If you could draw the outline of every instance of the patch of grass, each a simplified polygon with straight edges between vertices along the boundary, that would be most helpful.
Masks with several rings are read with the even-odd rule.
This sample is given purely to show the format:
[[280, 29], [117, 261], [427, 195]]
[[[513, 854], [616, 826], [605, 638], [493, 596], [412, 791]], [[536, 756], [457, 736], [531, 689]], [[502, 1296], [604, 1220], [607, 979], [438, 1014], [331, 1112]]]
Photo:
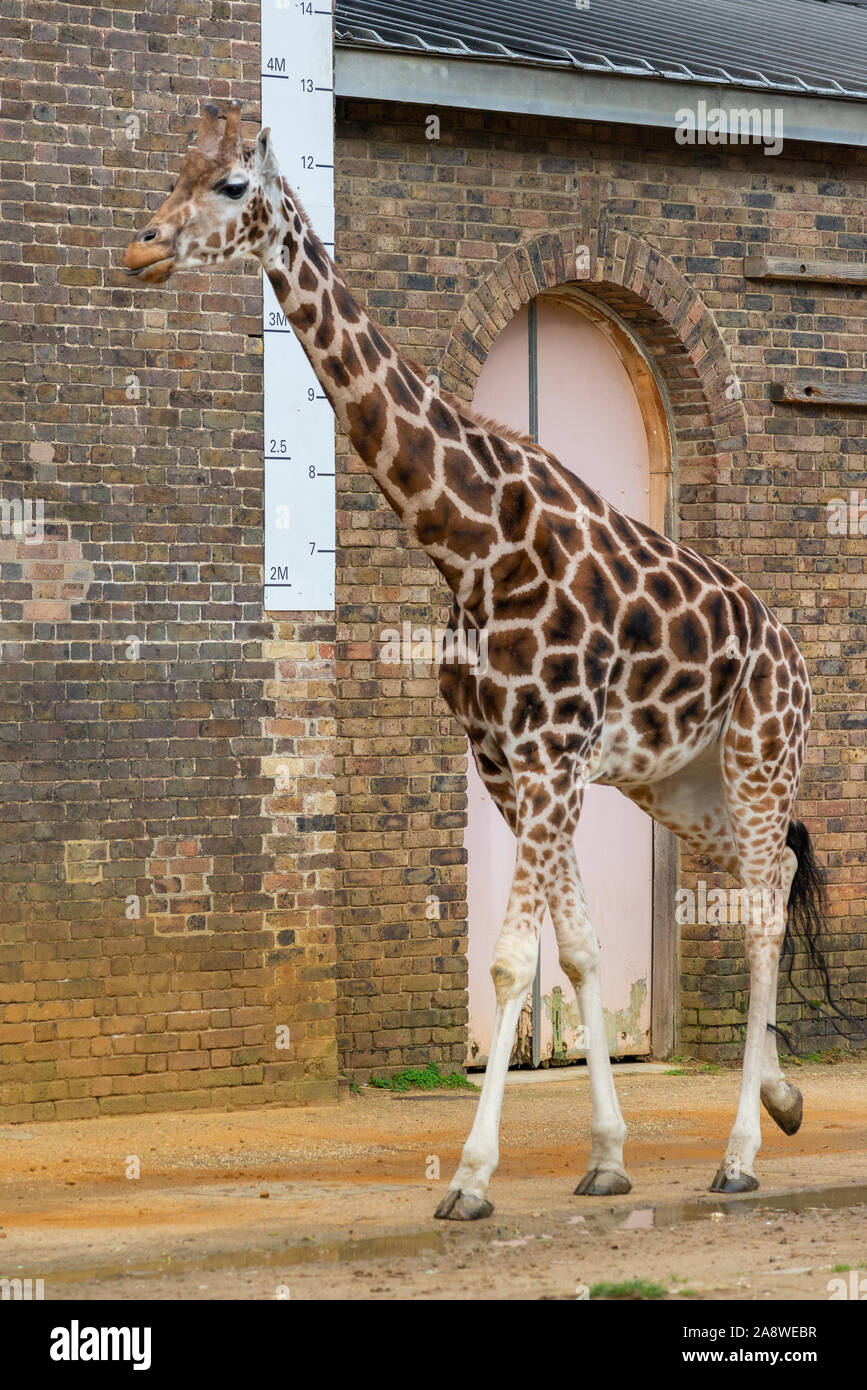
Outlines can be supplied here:
[[680, 1296], [684, 1298], [698, 1298], [698, 1291], [692, 1288], [684, 1288], [679, 1290]]
[[852, 1047], [848, 1045], [844, 1045], [827, 1049], [820, 1052], [816, 1051], [799, 1055], [790, 1055], [786, 1057], [786, 1063], [802, 1067], [806, 1062], [831, 1066], [846, 1062], [863, 1062], [867, 1056], [867, 1049], [860, 1047]]
[[831, 1272], [849, 1272], [851, 1268], [850, 1264], [838, 1263], [831, 1266]]
[[466, 1089], [475, 1091], [480, 1089], [461, 1073], [454, 1071], [447, 1074], [441, 1073], [436, 1063], [430, 1063], [423, 1068], [409, 1068], [395, 1074], [389, 1078], [372, 1078], [367, 1085], [371, 1087], [399, 1092], [403, 1092], [413, 1089], [427, 1090], [444, 1089]]
[[621, 1283], [612, 1283], [604, 1282], [593, 1285], [590, 1289], [590, 1299], [650, 1300], [663, 1299], [667, 1298], [667, 1290], [660, 1285], [644, 1280], [634, 1280]]
[[703, 1061], [692, 1056], [677, 1053], [671, 1056], [668, 1060], [671, 1065], [664, 1073], [664, 1075], [671, 1076], [714, 1074], [723, 1070], [724, 1064], [716, 1061]]
[[833, 1065], [844, 1062], [858, 1061], [862, 1063], [867, 1055], [867, 1050], [863, 1047], [856, 1047], [847, 1044], [827, 1049], [815, 1055], [817, 1060], [826, 1065]]

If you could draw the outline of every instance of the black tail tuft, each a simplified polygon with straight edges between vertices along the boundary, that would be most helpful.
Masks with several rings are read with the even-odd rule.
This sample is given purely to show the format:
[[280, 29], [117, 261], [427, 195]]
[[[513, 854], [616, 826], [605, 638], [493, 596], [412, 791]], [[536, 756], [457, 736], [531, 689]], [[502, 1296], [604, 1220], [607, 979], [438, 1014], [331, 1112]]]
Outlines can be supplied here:
[[[833, 1002], [828, 968], [820, 943], [827, 904], [827, 896], [824, 875], [816, 860], [813, 846], [806, 828], [801, 821], [793, 820], [788, 829], [786, 844], [796, 855], [797, 867], [789, 895], [786, 931], [782, 948], [780, 964], [786, 963], [786, 984], [793, 989], [803, 1001], [816, 1008], [816, 1001], [809, 999], [791, 979], [791, 974], [795, 951], [795, 937], [806, 950], [809, 964], [820, 974], [825, 1001], [830, 1011], [820, 1010], [820, 1014], [829, 1020], [842, 1037], [850, 1036], [838, 1023], [838, 1019], [846, 1020], [862, 1037], [867, 1037], [863, 1024]], [[792, 1044], [782, 1029], [775, 1028], [792, 1052]]]

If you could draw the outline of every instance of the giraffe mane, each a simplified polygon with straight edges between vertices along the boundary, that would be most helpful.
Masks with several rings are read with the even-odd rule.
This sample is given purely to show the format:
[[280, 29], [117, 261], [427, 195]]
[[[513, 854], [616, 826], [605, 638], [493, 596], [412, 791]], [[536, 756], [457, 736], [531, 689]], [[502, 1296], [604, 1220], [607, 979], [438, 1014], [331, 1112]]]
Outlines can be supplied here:
[[301, 218], [302, 221], [309, 231], [313, 231], [312, 224], [310, 219], [296, 192], [292, 189], [292, 201], [295, 209]]
[[485, 430], [518, 444], [536, 449], [539, 445], [527, 435], [510, 427], [491, 417], [476, 412], [470, 408], [463, 402], [459, 402], [453, 396], [452, 401], [461, 406], [462, 413]]
[[[528, 436], [494, 419], [473, 410], [469, 404], [448, 390], [440, 389], [439, 394], [440, 398], [456, 410], [462, 420], [470, 422], [486, 431], [520, 445], [538, 449], [538, 444]], [[428, 378], [432, 369], [425, 367], [415, 359], [401, 354], [406, 364], [423, 380]], [[389, 334], [380, 327], [380, 331], [393, 348], [398, 349]]]

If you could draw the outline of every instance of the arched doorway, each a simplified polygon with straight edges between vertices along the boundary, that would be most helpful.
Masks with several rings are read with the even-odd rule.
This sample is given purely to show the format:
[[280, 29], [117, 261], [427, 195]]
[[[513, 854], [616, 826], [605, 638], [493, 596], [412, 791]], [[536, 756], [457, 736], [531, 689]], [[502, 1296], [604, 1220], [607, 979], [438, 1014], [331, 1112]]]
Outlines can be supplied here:
[[[474, 408], [533, 437], [596, 490], [631, 516], [665, 531], [669, 519], [672, 446], [661, 388], [639, 345], [621, 320], [578, 288], [568, 286], [537, 297], [515, 315], [494, 342], [476, 385]], [[602, 985], [610, 1054], [641, 1055], [650, 1052], [651, 1000], [654, 969], [654, 892], [668, 891], [660, 877], [657, 840], [651, 820], [616, 789], [594, 785], [587, 789], [575, 849], [602, 952]], [[484, 788], [470, 758], [468, 773], [468, 821], [465, 840], [468, 855], [469, 1065], [481, 1065], [486, 1060], [494, 1012], [494, 994], [489, 972], [494, 943], [505, 915], [516, 843]], [[580, 1059], [585, 1053], [574, 991], [559, 966], [552, 924], [547, 916], [540, 947], [540, 964], [533, 992], [521, 1015], [512, 1063], [534, 1065]]]

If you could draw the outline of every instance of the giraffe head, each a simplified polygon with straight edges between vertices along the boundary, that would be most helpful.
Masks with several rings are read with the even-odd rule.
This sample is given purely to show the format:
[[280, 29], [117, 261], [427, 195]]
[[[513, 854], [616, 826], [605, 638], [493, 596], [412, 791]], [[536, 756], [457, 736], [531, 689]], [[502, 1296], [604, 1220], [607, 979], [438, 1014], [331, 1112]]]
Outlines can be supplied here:
[[267, 129], [261, 131], [253, 145], [246, 147], [242, 139], [240, 105], [231, 104], [222, 128], [215, 105], [205, 105], [200, 120], [196, 144], [186, 155], [169, 196], [127, 248], [124, 259], [125, 273], [149, 284], [163, 284], [175, 270], [224, 263], [244, 255], [260, 253], [264, 247], [274, 205], [280, 202], [279, 172]]

